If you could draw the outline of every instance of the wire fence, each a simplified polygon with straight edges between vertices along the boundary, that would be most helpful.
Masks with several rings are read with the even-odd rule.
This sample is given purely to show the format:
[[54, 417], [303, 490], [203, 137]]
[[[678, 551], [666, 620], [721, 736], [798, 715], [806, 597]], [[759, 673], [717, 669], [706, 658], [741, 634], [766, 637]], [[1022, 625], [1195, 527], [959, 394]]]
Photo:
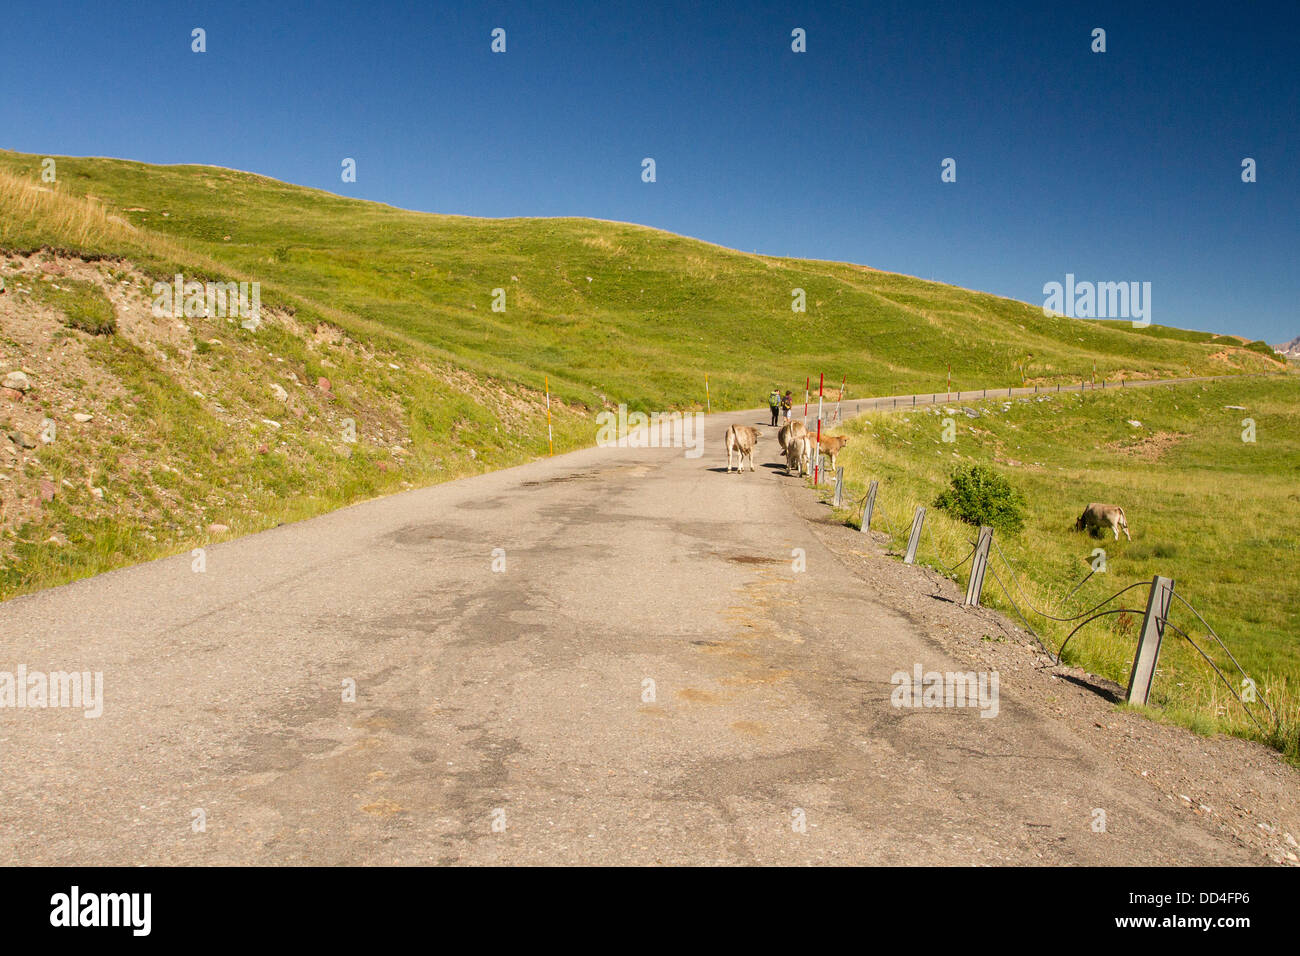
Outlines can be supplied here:
[[[993, 577], [1008, 604], [1027, 632], [1039, 645], [1051, 663], [1047, 666], [1059, 666], [1069, 642], [1086, 627], [1096, 621], [1116, 615], [1135, 615], [1143, 618], [1145, 629], [1148, 616], [1161, 635], [1167, 630], [1179, 636], [1206, 662], [1261, 733], [1268, 732], [1250, 704], [1260, 703], [1271, 718], [1273, 731], [1280, 727], [1280, 717], [1263, 695], [1222, 638], [1189, 601], [1170, 587], [1169, 594], [1190, 612], [1228, 658], [1242, 678], [1242, 688], [1249, 696], [1240, 693], [1219, 665], [1188, 632], [1171, 621], [1169, 610], [1162, 610], [1152, 599], [1156, 582], [1138, 581], [1121, 588], [1085, 610], [1065, 616], [1038, 608], [1021, 584], [1021, 577], [994, 537], [990, 537], [993, 551], [1001, 562], [1006, 581], [992, 561], [985, 568]], [[930, 556], [935, 559], [935, 569], [950, 578], [978, 552], [979, 542], [969, 542], [972, 548], [955, 564], [945, 569], [943, 556], [928, 522], [922, 522], [922, 540], [928, 541]], [[1054, 653], [1028, 619], [1031, 615], [1052, 622], [1074, 625]], [[1147, 609], [1128, 607], [1107, 607], [1121, 597], [1140, 588], [1148, 589]], [[882, 518], [891, 542], [899, 537], [889, 518], [887, 507], [879, 500], [879, 484], [871, 518]], [[1095, 565], [1066, 594], [1060, 603], [1067, 604], [1097, 572]], [[864, 520], [868, 494], [858, 502]]]

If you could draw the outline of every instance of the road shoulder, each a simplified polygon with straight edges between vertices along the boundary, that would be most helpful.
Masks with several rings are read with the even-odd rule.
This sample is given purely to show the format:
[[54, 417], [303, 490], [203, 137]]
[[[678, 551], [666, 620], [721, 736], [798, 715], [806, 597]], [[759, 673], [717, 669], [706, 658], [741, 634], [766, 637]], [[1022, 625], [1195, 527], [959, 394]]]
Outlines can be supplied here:
[[1058, 726], [1115, 771], [1132, 781], [1126, 789], [1141, 799], [1192, 821], [1213, 838], [1245, 848], [1262, 863], [1300, 866], [1300, 805], [1300, 772], [1267, 747], [1251, 741], [1223, 736], [1207, 737], [1127, 711], [1113, 702], [1123, 688], [1076, 667], [1054, 667], [1032, 636], [994, 610], [963, 608], [963, 588], [930, 568], [904, 565], [898, 557], [887, 554], [886, 535], [874, 532], [866, 535], [835, 520], [825, 497], [807, 483], [791, 479], [782, 483], [787, 502], [825, 546], [862, 582], [864, 597], [895, 610], [927, 635], [937, 651], [975, 671], [999, 671], [1003, 696]]

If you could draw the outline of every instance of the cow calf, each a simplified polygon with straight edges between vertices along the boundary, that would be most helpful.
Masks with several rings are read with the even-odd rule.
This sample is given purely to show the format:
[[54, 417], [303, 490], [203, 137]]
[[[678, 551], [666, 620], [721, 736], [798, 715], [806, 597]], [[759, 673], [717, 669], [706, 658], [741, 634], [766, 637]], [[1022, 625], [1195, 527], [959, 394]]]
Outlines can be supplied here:
[[819, 440], [819, 445], [821, 456], [830, 458], [830, 470], [834, 472], [836, 465], [836, 457], [849, 442], [849, 438], [845, 436], [822, 436]]

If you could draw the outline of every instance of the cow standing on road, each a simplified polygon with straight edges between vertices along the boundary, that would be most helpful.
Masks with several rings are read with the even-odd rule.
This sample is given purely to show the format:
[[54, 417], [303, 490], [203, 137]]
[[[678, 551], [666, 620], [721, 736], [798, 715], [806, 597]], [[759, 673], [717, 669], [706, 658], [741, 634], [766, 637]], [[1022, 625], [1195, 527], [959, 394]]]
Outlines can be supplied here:
[[777, 436], [780, 449], [784, 455], [790, 442], [798, 438], [804, 437], [807, 433], [807, 429], [801, 421], [789, 421], [780, 428]]
[[737, 473], [743, 472], [744, 461], [748, 457], [751, 473], [755, 470], [753, 455], [759, 436], [757, 429], [749, 426], [739, 425], [730, 425], [726, 431], [725, 440], [728, 456], [727, 473], [732, 472], [732, 459], [733, 453], [738, 455]]
[[811, 466], [813, 439], [805, 434], [790, 439], [785, 447], [787, 475], [801, 477], [811, 473]]

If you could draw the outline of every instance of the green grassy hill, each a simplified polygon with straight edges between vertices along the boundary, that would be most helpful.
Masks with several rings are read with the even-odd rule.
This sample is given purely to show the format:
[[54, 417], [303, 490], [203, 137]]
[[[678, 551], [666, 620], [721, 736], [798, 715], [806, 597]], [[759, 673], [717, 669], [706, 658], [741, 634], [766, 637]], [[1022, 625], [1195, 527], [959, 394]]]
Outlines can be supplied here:
[[[1045, 317], [1038, 306], [848, 264], [757, 256], [635, 225], [578, 219], [480, 219], [414, 213], [219, 168], [196, 166], [161, 167], [117, 160], [57, 158], [57, 192], [72, 197], [94, 196], [107, 218], [103, 231], [72, 237], [39, 216], [6, 216], [0, 228], [0, 249], [29, 250], [51, 246], [90, 255], [130, 256], [150, 274], [207, 271], [259, 281], [296, 310], [366, 336], [383, 330], [474, 373], [500, 376], [536, 388], [549, 376], [557, 393], [571, 402], [627, 401], [634, 408], [703, 405], [706, 372], [718, 407], [755, 406], [774, 383], [793, 388], [821, 372], [837, 386], [847, 377], [850, 396], [942, 388], [950, 365], [957, 388], [1073, 380], [1096, 373], [1101, 378], [1166, 376], [1276, 367], [1266, 353], [1246, 351], [1238, 339], [1157, 327]], [[42, 157], [0, 151], [0, 170], [37, 184]], [[792, 289], [806, 291], [807, 313], [792, 313]], [[505, 289], [506, 313], [492, 311], [493, 289]]]

